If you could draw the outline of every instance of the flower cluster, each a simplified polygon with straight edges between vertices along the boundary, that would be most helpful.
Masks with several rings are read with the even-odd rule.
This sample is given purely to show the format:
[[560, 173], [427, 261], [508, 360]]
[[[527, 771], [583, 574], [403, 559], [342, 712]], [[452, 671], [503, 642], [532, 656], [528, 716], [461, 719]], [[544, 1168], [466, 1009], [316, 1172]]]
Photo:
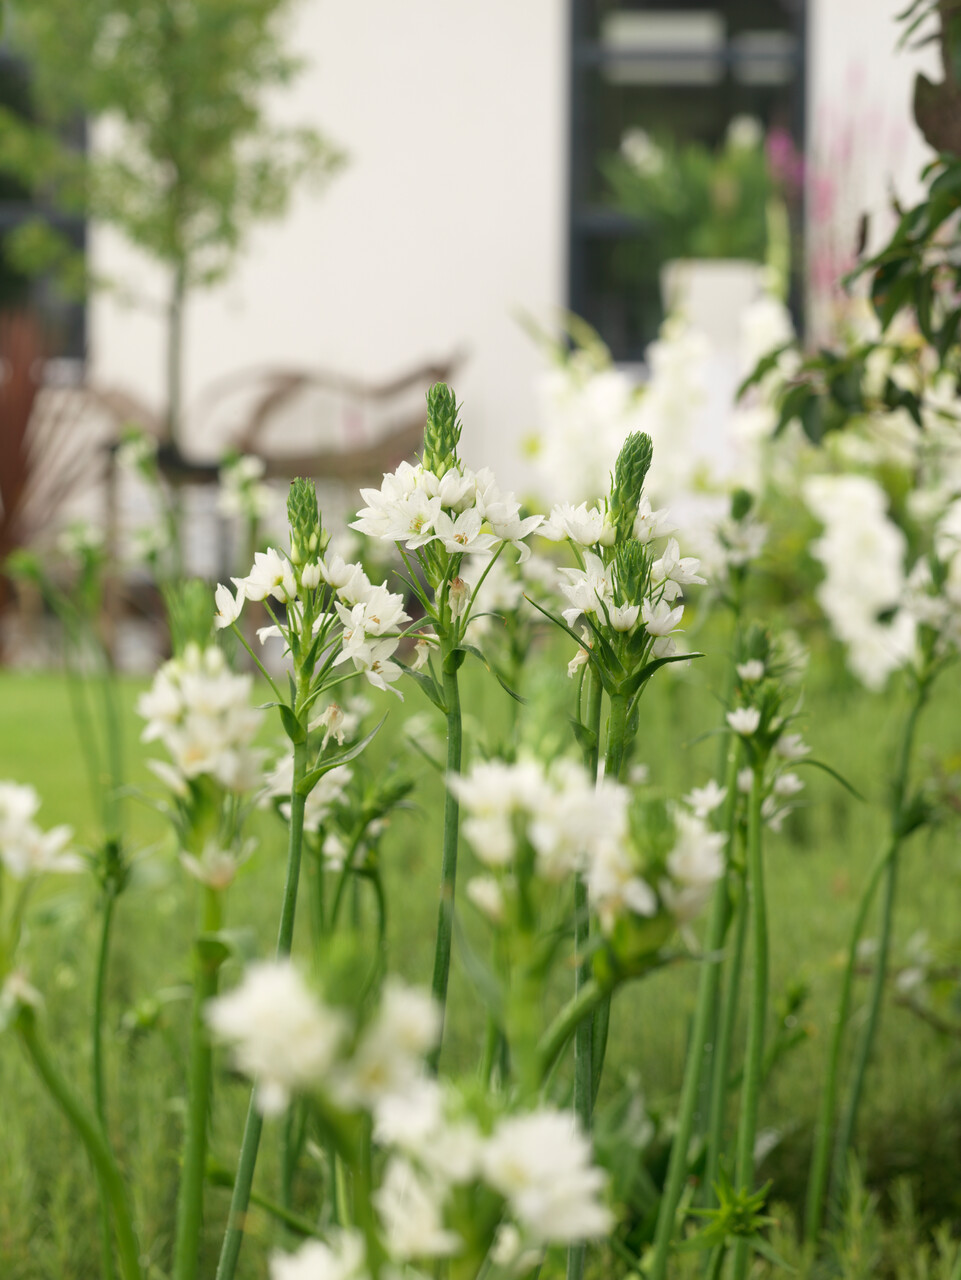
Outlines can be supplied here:
[[[460, 461], [457, 451], [461, 430], [458, 406], [450, 389], [438, 383], [429, 391], [423, 460], [415, 465], [403, 461], [395, 471], [384, 476], [380, 489], [365, 488], [360, 491], [366, 504], [350, 527], [374, 539], [395, 543], [410, 568], [409, 554], [413, 552], [434, 595], [431, 600], [412, 576], [410, 583], [439, 635], [451, 638], [463, 635], [477, 594], [505, 545], [515, 546], [522, 560], [531, 554], [525, 540], [542, 523], [542, 516], [522, 517], [520, 505], [513, 494], [501, 492], [490, 469], [474, 471]], [[483, 558], [481, 571], [473, 574], [473, 587], [460, 572], [466, 556]], [[426, 632], [419, 657], [425, 662], [432, 636]]]
[[207, 775], [233, 793], [251, 790], [260, 782], [262, 753], [252, 745], [262, 720], [250, 703], [252, 678], [231, 672], [221, 650], [213, 644], [203, 649], [192, 643], [187, 645], [182, 655], [169, 660], [159, 669], [149, 690], [138, 698], [137, 713], [148, 722], [142, 734], [143, 742], [160, 741], [171, 757], [172, 765], [152, 760], [151, 767], [178, 795], [185, 795], [190, 781]]
[[881, 689], [890, 674], [914, 654], [915, 626], [909, 613], [896, 610], [905, 587], [904, 565], [907, 543], [903, 532], [887, 517], [887, 500], [881, 487], [866, 475], [824, 475], [810, 478], [802, 488], [805, 502], [824, 527], [824, 534], [810, 548], [826, 571], [825, 581], [818, 588], [817, 597], [839, 639], [846, 645], [849, 667], [868, 688]]
[[655, 541], [672, 531], [664, 510], [653, 510], [641, 490], [653, 455], [650, 439], [644, 435], [631, 435], [618, 457], [608, 501], [590, 506], [555, 506], [542, 533], [557, 542], [565, 538], [573, 548], [580, 567], [561, 569], [561, 591], [570, 606], [561, 614], [569, 630], [582, 616], [587, 624], [587, 646], [576, 655], [569, 668], [570, 675], [591, 659], [587, 649], [592, 649], [616, 682], [627, 685], [625, 692], [634, 693], [638, 674], [653, 660], [673, 657], [678, 650], [672, 634], [679, 628], [685, 606], [678, 602], [685, 587], [706, 582], [698, 573], [699, 560], [681, 555], [678, 541], [670, 537], [658, 556]]
[[[217, 587], [215, 625], [220, 628], [235, 625], [247, 601], [262, 602], [273, 623], [258, 630], [261, 644], [274, 637], [282, 640], [296, 667], [320, 683], [332, 675], [333, 668], [348, 661], [376, 687], [385, 690], [400, 677], [401, 668], [392, 660], [409, 617], [403, 608], [403, 598], [370, 581], [360, 564], [345, 562], [339, 554], [323, 555], [327, 539], [321, 527], [314, 487], [305, 481], [294, 481], [288, 506], [291, 524], [291, 547], [289, 556], [274, 548], [256, 554], [251, 571], [245, 578], [234, 578], [235, 593], [222, 584]], [[277, 605], [283, 606], [284, 617], [279, 616]]]
[[14, 879], [23, 880], [31, 876], [52, 872], [59, 873], [72, 873], [83, 869], [84, 863], [78, 855], [67, 850], [73, 833], [69, 827], [59, 826], [44, 832], [33, 822], [41, 801], [32, 787], [7, 781], [0, 784], [0, 863]]
[[[387, 1256], [397, 1264], [462, 1254], [470, 1247], [484, 1254], [497, 1233], [497, 1249], [509, 1267], [519, 1256], [551, 1245], [605, 1234], [613, 1219], [602, 1201], [607, 1179], [592, 1163], [590, 1144], [569, 1115], [547, 1107], [494, 1119], [473, 1117], [460, 1096], [425, 1073], [424, 1058], [439, 1033], [439, 1012], [429, 996], [395, 981], [385, 984], [379, 1004], [366, 1019], [318, 999], [288, 961], [252, 965], [238, 989], [209, 1003], [206, 1016], [216, 1037], [231, 1045], [236, 1067], [256, 1080], [258, 1106], [267, 1114], [279, 1114], [294, 1092], [322, 1094], [327, 1108], [346, 1116], [362, 1112], [372, 1116], [374, 1140], [387, 1156], [372, 1200]], [[271, 1267], [275, 1280], [312, 1274], [307, 1262], [331, 1268], [330, 1275], [362, 1275], [367, 1245], [358, 1234], [334, 1233], [327, 1244], [312, 1243], [291, 1257], [275, 1256]]]
[[713, 884], [723, 871], [721, 852], [725, 838], [710, 831], [701, 814], [680, 807], [639, 800], [632, 805], [628, 788], [604, 779], [594, 785], [585, 769], [571, 760], [561, 759], [548, 768], [531, 759], [511, 764], [491, 760], [476, 765], [469, 774], [448, 780], [467, 815], [463, 831], [487, 873], [469, 882], [467, 892], [472, 903], [498, 925], [514, 914], [524, 917], [523, 898], [531, 892], [530, 876], [548, 884], [569, 883], [576, 872], [583, 875], [604, 933], [611, 935], [621, 917], [651, 918], [663, 911], [682, 925], [699, 913]]
[[798, 673], [799, 658], [788, 641], [776, 647], [768, 634], [760, 628], [752, 627], [743, 640], [740, 658], [735, 667], [734, 706], [726, 715], [728, 726], [742, 739], [750, 764], [740, 771], [737, 780], [738, 791], [743, 795], [752, 793], [756, 775], [761, 779], [762, 794], [761, 817], [772, 830], [779, 830], [804, 785], [791, 766], [808, 756], [809, 748], [798, 733], [789, 729], [791, 716], [783, 713], [791, 682]]

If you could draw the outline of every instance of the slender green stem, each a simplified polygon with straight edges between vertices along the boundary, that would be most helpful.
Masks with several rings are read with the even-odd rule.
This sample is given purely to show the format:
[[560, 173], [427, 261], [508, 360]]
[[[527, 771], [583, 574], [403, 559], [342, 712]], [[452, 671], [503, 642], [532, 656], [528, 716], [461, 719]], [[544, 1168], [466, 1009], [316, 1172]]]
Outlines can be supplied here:
[[[108, 885], [103, 894], [101, 913], [101, 924], [94, 993], [92, 1037], [92, 1081], [95, 1110], [105, 1137], [107, 1133], [106, 1093], [103, 1049], [104, 1011], [111, 931], [116, 892], [113, 885]], [[114, 1274], [113, 1233], [110, 1204], [105, 1192], [101, 1189], [101, 1237], [104, 1280], [111, 1280]]]
[[[202, 937], [195, 944], [195, 974], [191, 1021], [187, 1095], [188, 1101], [182, 1172], [179, 1188], [173, 1276], [175, 1280], [196, 1280], [198, 1273], [203, 1211], [212, 1069], [212, 1050], [204, 1018], [205, 1005], [216, 995], [221, 961], [217, 956], [205, 953]], [[221, 907], [219, 893], [205, 887], [201, 933], [209, 935], [218, 932], [221, 922]]]
[[[459, 803], [453, 790], [448, 784], [445, 800], [442, 865], [435, 954], [431, 990], [441, 1010], [441, 1027], [437, 1045], [428, 1060], [429, 1069], [436, 1074], [441, 1054], [446, 1007], [453, 927], [459, 827]], [[460, 773], [462, 754], [462, 721], [457, 670], [449, 646], [445, 640], [442, 666], [444, 702], [447, 715], [447, 779]]]
[[702, 1071], [705, 1067], [705, 1050], [717, 1002], [723, 956], [722, 949], [730, 915], [728, 876], [724, 874], [715, 889], [708, 931], [707, 952], [702, 959], [693, 1027], [687, 1054], [675, 1134], [673, 1139], [666, 1181], [659, 1208], [654, 1241], [654, 1256], [649, 1275], [652, 1280], [662, 1280], [666, 1275], [677, 1210], [688, 1174], [689, 1148], [695, 1125]]
[[542, 1081], [547, 1078], [582, 1019], [590, 1017], [600, 1003], [608, 997], [608, 990], [592, 979], [561, 1009], [540, 1039], [537, 1048]]
[[[574, 1111], [586, 1133], [590, 1132], [595, 1091], [593, 1038], [594, 1034], [593, 1017], [585, 1017], [578, 1023], [574, 1038]], [[574, 991], [575, 999], [591, 980], [591, 965], [589, 956], [590, 930], [589, 892], [585, 880], [578, 873], [574, 885], [574, 937], [575, 959]], [[586, 726], [591, 736], [586, 762], [593, 781], [597, 782], [602, 689], [598, 674], [592, 669], [587, 672], [587, 689]], [[584, 1270], [586, 1251], [585, 1242], [579, 1241], [569, 1247], [567, 1261], [567, 1280], [581, 1280]]]
[[107, 1125], [103, 1038], [106, 985], [116, 892], [114, 886], [110, 885], [105, 888], [102, 901], [100, 938], [98, 949], [93, 1008], [92, 1062], [93, 1092], [97, 1116], [105, 1133]]
[[841, 1055], [850, 1012], [858, 949], [872, 901], [892, 852], [892, 845], [877, 859], [862, 895], [850, 940], [838, 1007], [834, 1021], [825, 1082], [819, 1112], [807, 1192], [805, 1224], [806, 1239], [815, 1240], [820, 1230], [837, 1096]]
[[734, 940], [730, 958], [719, 1024], [719, 1032], [716, 1049], [712, 1060], [710, 1112], [704, 1181], [705, 1185], [705, 1202], [709, 1205], [714, 1203], [714, 1186], [717, 1180], [723, 1142], [729, 1086], [731, 1054], [737, 1020], [748, 920], [747, 893], [741, 876], [739, 893], [733, 909], [734, 921]]
[[[763, 1069], [769, 979], [768, 970], [768, 937], [762, 843], [763, 764], [756, 762], [749, 807], [747, 861], [747, 904], [750, 908], [753, 937], [753, 968], [752, 997], [749, 1011], [744, 1073], [736, 1151], [736, 1185], [739, 1191], [749, 1191], [754, 1181], [754, 1152]], [[741, 1237], [736, 1246], [733, 1272], [734, 1280], [742, 1280], [747, 1273], [751, 1245]]]
[[[227, 1225], [215, 1280], [233, 1280], [243, 1237], [263, 1123], [252, 1092], [249, 1105]], [[307, 770], [307, 738], [295, 746], [286, 879], [276, 949], [277, 958], [289, 956], [292, 944], [303, 841], [303, 829], [306, 798], [298, 792]]]
[[115, 1228], [120, 1271], [124, 1280], [142, 1280], [139, 1244], [134, 1230], [124, 1182], [115, 1158], [98, 1121], [75, 1094], [56, 1068], [38, 1034], [35, 1013], [31, 1008], [23, 1008], [15, 1024], [25, 1049], [39, 1075], [56, 1103], [75, 1130], [86, 1149], [104, 1194], [108, 1199]]
[[914, 698], [905, 725], [892, 792], [891, 817], [892, 840], [883, 872], [883, 881], [880, 931], [868, 1007], [868, 1016], [859, 1041], [853, 1073], [839, 1127], [832, 1166], [830, 1200], [832, 1206], [837, 1203], [844, 1185], [848, 1149], [853, 1141], [864, 1083], [879, 1025], [889, 959], [900, 847], [904, 836], [904, 818], [905, 798], [918, 721], [930, 690], [930, 674], [924, 674], [917, 679]]
[[847, 1151], [854, 1133], [860, 1096], [880, 1013], [881, 997], [886, 974], [898, 852], [900, 847], [904, 802], [918, 720], [930, 690], [930, 672], [919, 676], [911, 708], [905, 722], [892, 791], [890, 843], [874, 865], [864, 888], [852, 931], [830, 1045], [825, 1082], [821, 1100], [806, 1201], [805, 1232], [807, 1239], [815, 1240], [821, 1228], [839, 1082], [840, 1064], [850, 1013], [858, 949], [873, 898], [882, 879], [886, 882], [882, 913], [882, 938], [877, 957], [869, 1006], [869, 1018], [862, 1035], [849, 1093], [835, 1143], [831, 1172], [829, 1203], [835, 1206], [842, 1189]]

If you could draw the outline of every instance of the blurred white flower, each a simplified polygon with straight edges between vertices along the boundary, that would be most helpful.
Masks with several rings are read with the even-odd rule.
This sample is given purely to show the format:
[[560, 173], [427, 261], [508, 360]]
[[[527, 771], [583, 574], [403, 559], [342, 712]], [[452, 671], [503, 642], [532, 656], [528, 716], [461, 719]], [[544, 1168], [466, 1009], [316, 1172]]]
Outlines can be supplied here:
[[231, 1046], [235, 1067], [255, 1082], [257, 1107], [266, 1115], [275, 1115], [284, 1111], [293, 1092], [323, 1086], [346, 1033], [344, 1015], [321, 1004], [289, 961], [256, 962], [248, 967], [238, 988], [207, 1003], [206, 1018], [215, 1037]]
[[604, 1173], [592, 1165], [590, 1144], [570, 1115], [545, 1107], [527, 1114], [505, 1118], [496, 1127], [482, 1153], [483, 1178], [506, 1198], [510, 1212], [528, 1243], [564, 1243], [606, 1235], [613, 1228], [613, 1215], [601, 1200], [607, 1182]]
[[272, 1253], [270, 1260], [270, 1280], [369, 1280], [364, 1239], [361, 1233], [354, 1229], [333, 1229], [328, 1234], [328, 1242], [308, 1240], [294, 1254]]

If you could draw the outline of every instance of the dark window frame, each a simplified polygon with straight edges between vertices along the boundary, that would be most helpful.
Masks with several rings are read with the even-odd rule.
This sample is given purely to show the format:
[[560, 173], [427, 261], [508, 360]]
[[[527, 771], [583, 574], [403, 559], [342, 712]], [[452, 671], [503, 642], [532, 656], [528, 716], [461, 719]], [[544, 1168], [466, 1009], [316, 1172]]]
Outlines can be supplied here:
[[[607, 47], [595, 36], [593, 19], [599, 7], [598, 0], [568, 0], [568, 159], [567, 178], [566, 262], [567, 309], [594, 324], [619, 361], [632, 364], [642, 359], [644, 345], [656, 335], [648, 332], [641, 346], [627, 351], [619, 349], [590, 311], [590, 249], [604, 244], [640, 238], [642, 230], [636, 221], [623, 213], [586, 200], [584, 195], [591, 187], [591, 171], [599, 156], [591, 151], [589, 105], [586, 77], [606, 64], [628, 60], [666, 60], [673, 52], [660, 47], [655, 51], [629, 46]], [[808, 0], [792, 0], [795, 47], [792, 55], [791, 106], [788, 128], [799, 151], [804, 154], [806, 136]], [[792, 266], [792, 280], [789, 304], [799, 333], [803, 328], [804, 208], [802, 195], [795, 221], [796, 241], [801, 247]], [[731, 44], [730, 34], [720, 55], [726, 68], [776, 58], [783, 62], [784, 54], [750, 52]], [[612, 11], [668, 11], [672, 0], [642, 0], [642, 4], [608, 5]], [[724, 11], [726, 0], [702, 0], [697, 9]], [[689, 56], [689, 51], [677, 50], [673, 57]]]

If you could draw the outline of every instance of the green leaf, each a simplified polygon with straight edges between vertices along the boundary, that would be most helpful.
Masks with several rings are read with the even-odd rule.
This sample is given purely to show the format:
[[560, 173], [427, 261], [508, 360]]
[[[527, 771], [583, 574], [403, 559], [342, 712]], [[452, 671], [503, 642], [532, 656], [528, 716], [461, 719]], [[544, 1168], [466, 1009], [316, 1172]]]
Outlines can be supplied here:
[[386, 713], [382, 720], [365, 736], [345, 751], [318, 765], [307, 773], [297, 789], [298, 795], [307, 796], [319, 780], [333, 769], [345, 764], [359, 756], [380, 730], [387, 718]]
[[397, 665], [401, 666], [404, 672], [416, 682], [429, 699], [445, 716], [447, 711], [441, 692], [432, 676], [426, 672], [415, 670], [410, 666], [406, 665], [395, 658]]
[[444, 660], [444, 670], [445, 674], [454, 674], [459, 670], [466, 658], [467, 648], [464, 646], [459, 646], [448, 653]]
[[[529, 596], [524, 596], [531, 605], [572, 638], [580, 648], [585, 648], [584, 641], [562, 619], [552, 614]], [[592, 649], [587, 647], [588, 659], [596, 670], [604, 691], [610, 694], [612, 690], [611, 681], [607, 672]]]
[[569, 722], [572, 727], [575, 738], [578, 744], [585, 753], [591, 753], [596, 748], [598, 739], [597, 734], [573, 716], [569, 716]]
[[511, 688], [497, 669], [488, 660], [481, 650], [473, 645], [464, 643], [459, 646], [464, 652], [475, 656], [496, 679], [501, 686], [513, 699], [522, 704], [526, 704], [527, 700]]
[[824, 762], [813, 759], [802, 759], [794, 762], [796, 767], [809, 766], [817, 768], [827, 773], [839, 783], [853, 796], [860, 801], [864, 802], [864, 796], [836, 770]]
[[278, 707], [284, 730], [293, 745], [300, 745], [307, 740], [307, 729], [298, 718], [290, 706], [278, 703]]
[[691, 660], [705, 655], [699, 652], [672, 655], [656, 659], [646, 665], [623, 684], [621, 691], [631, 697], [659, 669], [668, 664]]

